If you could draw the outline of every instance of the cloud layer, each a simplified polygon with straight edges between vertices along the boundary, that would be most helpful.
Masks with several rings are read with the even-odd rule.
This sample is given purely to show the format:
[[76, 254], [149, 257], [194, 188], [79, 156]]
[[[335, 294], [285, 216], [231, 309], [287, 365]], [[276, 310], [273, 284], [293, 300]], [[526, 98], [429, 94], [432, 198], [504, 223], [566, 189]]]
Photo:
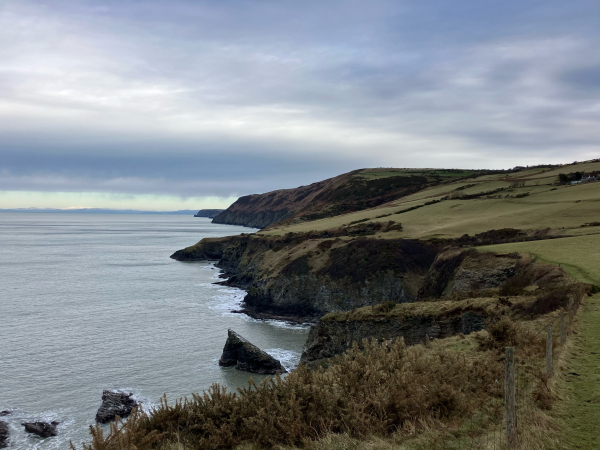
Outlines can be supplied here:
[[597, 1], [467, 1], [459, 2], [339, 1], [324, 2], [198, 1], [104, 1], [54, 1], [0, 0], [0, 190], [168, 195], [181, 198], [211, 196], [223, 198], [308, 183], [360, 167], [400, 166], [487, 168], [589, 159], [597, 156], [600, 73]]

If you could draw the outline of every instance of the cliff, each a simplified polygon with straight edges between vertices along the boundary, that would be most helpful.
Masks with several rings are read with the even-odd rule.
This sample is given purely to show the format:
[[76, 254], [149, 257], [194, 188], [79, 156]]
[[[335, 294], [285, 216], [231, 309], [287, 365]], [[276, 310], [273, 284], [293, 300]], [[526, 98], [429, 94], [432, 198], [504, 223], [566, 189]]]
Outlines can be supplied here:
[[[407, 346], [427, 342], [427, 337], [441, 339], [460, 334], [466, 335], [486, 328], [488, 323], [496, 321], [505, 316], [517, 320], [529, 320], [562, 308], [568, 308], [575, 302], [582, 285], [574, 284], [562, 269], [522, 258], [515, 254], [500, 255], [453, 248], [449, 248], [437, 255], [419, 291], [419, 301], [403, 304], [387, 302], [340, 313], [330, 313], [324, 316], [311, 329], [301, 357], [301, 363], [312, 365], [345, 352], [355, 343], [362, 347], [366, 340], [375, 339], [381, 341], [402, 338]], [[435, 295], [422, 298], [424, 293]], [[501, 297], [508, 294], [512, 297]]]
[[434, 244], [406, 239], [381, 239], [353, 238], [349, 236], [315, 239], [309, 234], [305, 235], [281, 237], [246, 235], [203, 240], [194, 246], [173, 253], [172, 258], [183, 261], [196, 260], [218, 260], [217, 266], [223, 269], [229, 278], [226, 284], [243, 288], [248, 291], [243, 303], [245, 312], [255, 317], [278, 317], [293, 320], [314, 320], [329, 312], [344, 311], [366, 305], [374, 305], [388, 300], [398, 303], [416, 301], [420, 285], [439, 250]]
[[212, 218], [223, 211], [222, 209], [200, 209], [195, 215], [194, 213], [194, 217], [201, 217]]
[[313, 321], [328, 313], [344, 311], [388, 301], [399, 303], [412, 302], [422, 299], [450, 296], [472, 291], [495, 289], [514, 275], [519, 259], [518, 255], [495, 255], [454, 247], [440, 248], [448, 242], [439, 243], [399, 238], [376, 239], [371, 237], [376, 231], [381, 237], [400, 228], [400, 224], [389, 223], [363, 224], [318, 232], [296, 233], [279, 236], [245, 235], [204, 239], [195, 245], [174, 253], [171, 258], [182, 261], [204, 260], [215, 261], [229, 279], [224, 284], [247, 289], [242, 311], [256, 318], [283, 318], [288, 320]]
[[428, 338], [440, 339], [456, 335], [460, 333], [467, 334], [484, 329], [489, 318], [498, 316], [503, 310], [490, 308], [497, 303], [494, 299], [478, 299], [469, 301], [465, 300], [458, 302], [414, 303], [398, 305], [391, 303], [385, 303], [372, 307], [365, 307], [345, 313], [334, 313], [326, 315], [310, 330], [301, 359], [301, 364], [313, 365], [326, 359], [343, 353], [355, 343], [362, 347], [367, 340], [374, 339], [384, 341], [403, 338], [406, 345], [413, 345], [426, 342]]
[[[237, 225], [260, 228], [268, 227], [276, 223], [288, 223], [319, 219], [375, 207], [419, 191], [424, 188], [444, 182], [444, 177], [439, 175], [441, 171], [411, 171], [400, 169], [360, 169], [306, 186], [290, 189], [277, 190], [263, 194], [257, 194], [241, 197], [223, 212], [214, 217], [213, 222], [217, 223]], [[452, 181], [471, 176], [477, 172], [461, 171], [457, 174], [451, 171], [445, 171], [453, 174]]]

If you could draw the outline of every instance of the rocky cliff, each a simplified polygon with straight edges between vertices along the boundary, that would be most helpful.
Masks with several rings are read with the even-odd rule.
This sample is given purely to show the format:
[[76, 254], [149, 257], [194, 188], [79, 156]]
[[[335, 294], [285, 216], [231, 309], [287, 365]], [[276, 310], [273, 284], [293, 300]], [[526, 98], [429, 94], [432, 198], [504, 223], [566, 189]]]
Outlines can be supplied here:
[[362, 347], [364, 340], [374, 339], [381, 341], [403, 338], [407, 346], [426, 342], [428, 338], [445, 338], [461, 333], [466, 334], [484, 329], [486, 325], [486, 320], [500, 311], [489, 309], [495, 302], [492, 298], [474, 301], [423, 303], [415, 303], [398, 305], [388, 302], [372, 307], [365, 307], [346, 313], [334, 313], [326, 315], [310, 330], [301, 359], [301, 363], [311, 365], [344, 352], [355, 343]]
[[314, 239], [301, 236], [273, 237], [245, 235], [225, 238], [205, 239], [196, 245], [176, 252], [171, 257], [178, 260], [218, 260], [217, 266], [223, 269], [228, 278], [227, 284], [243, 288], [248, 291], [243, 303], [245, 312], [255, 317], [280, 317], [295, 320], [314, 320], [329, 312], [344, 311], [366, 305], [374, 305], [386, 300], [399, 303], [415, 301], [422, 282], [438, 251], [437, 247], [429, 243], [406, 239], [375, 239], [343, 237]]
[[[427, 338], [444, 338], [460, 334], [467, 334], [484, 329], [488, 323], [505, 316], [520, 320], [528, 320], [574, 304], [583, 286], [574, 284], [562, 269], [523, 258], [515, 254], [499, 255], [455, 248], [448, 248], [438, 254], [425, 277], [416, 302], [401, 304], [387, 302], [340, 313], [330, 313], [324, 316], [311, 328], [300, 363], [312, 365], [348, 350], [355, 343], [362, 347], [363, 340], [375, 339], [379, 341], [402, 338], [408, 346], [426, 342]], [[505, 292], [512, 297], [502, 297]]]

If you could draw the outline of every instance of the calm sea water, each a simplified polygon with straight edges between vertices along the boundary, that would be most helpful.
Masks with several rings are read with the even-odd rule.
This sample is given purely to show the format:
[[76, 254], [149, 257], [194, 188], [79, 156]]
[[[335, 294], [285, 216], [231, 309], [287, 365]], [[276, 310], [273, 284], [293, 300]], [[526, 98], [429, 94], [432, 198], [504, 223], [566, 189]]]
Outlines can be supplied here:
[[[205, 237], [214, 237], [249, 232], [248, 228], [211, 224], [208, 219], [183, 216], [131, 215], [0, 213], [0, 410], [12, 410], [11, 415], [1, 418], [10, 424], [11, 449], [65, 449], [71, 439], [76, 445], [89, 440], [88, 425], [93, 424], [103, 389], [121, 389], [131, 392], [149, 408], [157, 404], [164, 393], [171, 401], [207, 389], [215, 381], [231, 388], [246, 384], [250, 374], [222, 367], [217, 364], [230, 327], [279, 359], [288, 368], [293, 368], [299, 359], [308, 329], [277, 322], [260, 322], [230, 311], [237, 308], [244, 295], [244, 291], [215, 285], [219, 271], [210, 263], [181, 263], [168, 258], [176, 250], [190, 245]], [[24, 432], [21, 421], [60, 420], [59, 436], [43, 440]]]

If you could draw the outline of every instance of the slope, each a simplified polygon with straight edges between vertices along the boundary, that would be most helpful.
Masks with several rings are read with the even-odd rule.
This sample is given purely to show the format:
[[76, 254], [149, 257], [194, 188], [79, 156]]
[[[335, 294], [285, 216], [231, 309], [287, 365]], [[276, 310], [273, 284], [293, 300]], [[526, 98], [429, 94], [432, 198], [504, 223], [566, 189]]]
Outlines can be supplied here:
[[424, 169], [415, 170], [409, 169], [383, 169], [362, 169], [343, 174], [336, 177], [293, 189], [285, 189], [241, 197], [226, 210], [216, 216], [212, 222], [264, 228], [277, 223], [297, 223], [335, 216], [378, 206], [385, 203], [417, 192], [425, 188], [479, 175], [481, 171]]

